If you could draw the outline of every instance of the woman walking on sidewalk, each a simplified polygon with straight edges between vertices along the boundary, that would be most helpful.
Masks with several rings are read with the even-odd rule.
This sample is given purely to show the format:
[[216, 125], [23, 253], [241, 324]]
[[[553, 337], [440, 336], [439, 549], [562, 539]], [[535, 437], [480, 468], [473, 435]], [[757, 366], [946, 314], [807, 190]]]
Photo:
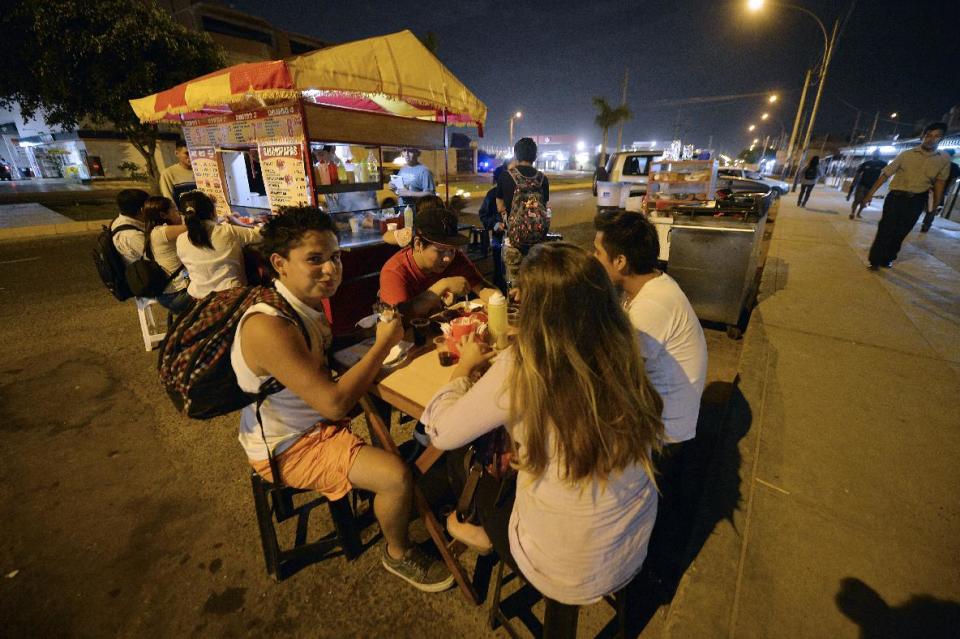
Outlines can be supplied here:
[[804, 209], [813, 189], [820, 177], [819, 156], [813, 156], [810, 161], [804, 169], [801, 175], [800, 185], [801, 185], [800, 191], [796, 205]]

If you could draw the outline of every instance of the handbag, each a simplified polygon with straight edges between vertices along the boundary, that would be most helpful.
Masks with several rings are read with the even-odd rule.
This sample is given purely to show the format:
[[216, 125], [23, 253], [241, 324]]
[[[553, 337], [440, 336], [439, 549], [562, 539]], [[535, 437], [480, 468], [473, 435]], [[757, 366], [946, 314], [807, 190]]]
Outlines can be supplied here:
[[466, 472], [466, 479], [455, 509], [458, 521], [479, 524], [479, 520], [476, 501], [477, 489], [482, 478], [486, 475], [499, 482], [512, 477], [516, 474], [516, 469], [512, 467], [513, 451], [510, 435], [505, 428], [501, 426], [475, 440], [469, 447], [464, 459], [464, 465]]

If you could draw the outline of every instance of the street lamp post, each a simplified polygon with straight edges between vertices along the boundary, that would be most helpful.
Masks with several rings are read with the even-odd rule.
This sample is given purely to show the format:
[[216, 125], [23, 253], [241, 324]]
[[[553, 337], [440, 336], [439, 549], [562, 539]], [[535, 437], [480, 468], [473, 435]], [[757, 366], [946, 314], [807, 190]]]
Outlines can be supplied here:
[[800, 99], [798, 106], [794, 123], [787, 147], [787, 152], [785, 157], [782, 177], [786, 177], [791, 167], [794, 151], [794, 147], [799, 131], [807, 93], [811, 77], [811, 70], [807, 69]]
[[510, 117], [509, 122], [509, 145], [512, 147], [514, 143], [514, 122], [522, 117], [522, 112], [518, 111]]
[[[804, 7], [784, 2], [775, 1], [771, 4], [803, 12], [814, 19], [820, 29], [824, 39], [824, 54], [820, 67], [817, 91], [803, 143], [800, 146], [801, 150], [796, 170], [798, 174], [804, 157], [807, 153], [829, 67], [836, 41], [839, 24], [839, 20], [835, 21], [830, 35], [828, 36], [826, 27], [817, 15]], [[748, 0], [748, 9], [755, 11], [761, 9], [765, 0]]]

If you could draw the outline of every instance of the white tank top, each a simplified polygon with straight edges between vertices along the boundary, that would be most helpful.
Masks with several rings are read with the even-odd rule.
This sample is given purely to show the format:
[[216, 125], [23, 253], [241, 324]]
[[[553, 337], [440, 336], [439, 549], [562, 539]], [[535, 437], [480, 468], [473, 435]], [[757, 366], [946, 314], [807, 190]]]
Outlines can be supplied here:
[[[250, 461], [262, 461], [268, 459], [267, 445], [275, 456], [287, 449], [305, 432], [318, 423], [327, 419], [306, 402], [287, 388], [268, 396], [261, 405], [260, 412], [263, 429], [263, 435], [257, 420], [255, 403], [243, 408], [241, 415], [239, 439]], [[302, 320], [309, 336], [311, 353], [323, 355], [331, 342], [332, 333], [324, 313], [308, 307], [291, 293], [281, 282], [276, 281], [275, 288], [291, 305]], [[240, 332], [247, 319], [254, 314], [260, 313], [291, 319], [269, 304], [261, 303], [249, 308], [239, 322], [231, 351], [231, 363], [241, 389], [247, 392], [256, 393], [269, 376], [257, 376], [247, 364], [242, 353]], [[327, 363], [324, 357], [325, 368]]]

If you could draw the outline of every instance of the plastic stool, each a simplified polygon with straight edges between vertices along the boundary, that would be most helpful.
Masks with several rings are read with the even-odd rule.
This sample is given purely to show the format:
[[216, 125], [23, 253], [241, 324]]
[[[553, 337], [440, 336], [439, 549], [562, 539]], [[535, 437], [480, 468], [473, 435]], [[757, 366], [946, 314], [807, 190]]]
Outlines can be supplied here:
[[336, 501], [331, 501], [321, 496], [320, 503], [327, 503], [335, 529], [315, 542], [301, 543], [288, 550], [280, 549], [273, 520], [275, 515], [277, 524], [298, 515], [298, 538], [305, 535], [308, 511], [303, 508], [294, 508], [292, 495], [310, 491], [271, 484], [257, 473], [251, 472], [251, 481], [255, 507], [267, 573], [279, 582], [286, 577], [287, 568], [292, 564], [303, 564], [321, 560], [339, 547], [349, 561], [360, 555], [362, 547], [360, 536], [348, 495]]
[[166, 335], [166, 320], [161, 320], [158, 316], [158, 312], [162, 308], [156, 300], [152, 298], [135, 297], [134, 299], [136, 304], [144, 346], [146, 351], [150, 351], [155, 348], [162, 342]]
[[[579, 617], [579, 606], [561, 603], [543, 596], [545, 608], [542, 636], [546, 639], [575, 639]], [[488, 625], [493, 631], [501, 624], [513, 639], [519, 639], [519, 635], [501, 608], [501, 592], [504, 576], [504, 568], [505, 562], [501, 559], [498, 565], [493, 596], [488, 617]], [[622, 639], [626, 639], [626, 626], [627, 616], [626, 603], [628, 585], [618, 591], [603, 598], [616, 610], [617, 632], [616, 636]], [[518, 572], [514, 574], [529, 585]]]

